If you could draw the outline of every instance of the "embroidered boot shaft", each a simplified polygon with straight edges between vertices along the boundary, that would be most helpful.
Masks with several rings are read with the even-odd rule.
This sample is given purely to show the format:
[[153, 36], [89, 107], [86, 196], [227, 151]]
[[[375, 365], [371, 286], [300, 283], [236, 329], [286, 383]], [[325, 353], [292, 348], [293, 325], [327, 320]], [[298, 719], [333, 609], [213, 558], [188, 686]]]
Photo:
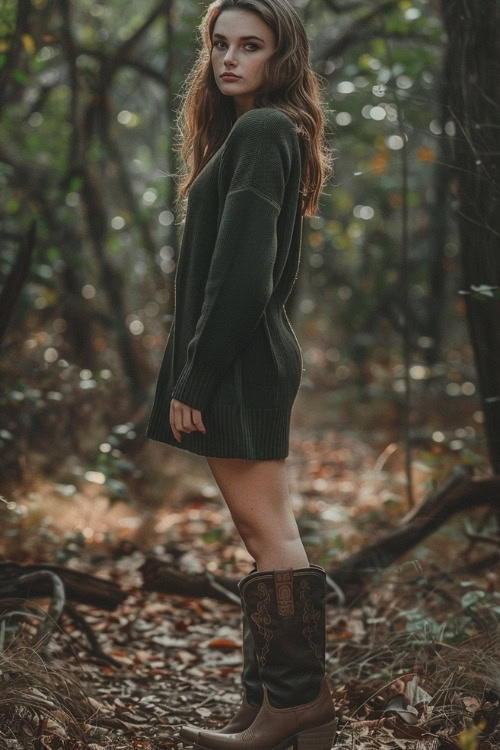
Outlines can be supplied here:
[[273, 707], [283, 708], [309, 702], [317, 696], [321, 680], [325, 673], [325, 617], [326, 575], [324, 570], [318, 566], [298, 569], [277, 569], [273, 571], [252, 573], [238, 585], [247, 610], [261, 678], [267, 688], [270, 702]]

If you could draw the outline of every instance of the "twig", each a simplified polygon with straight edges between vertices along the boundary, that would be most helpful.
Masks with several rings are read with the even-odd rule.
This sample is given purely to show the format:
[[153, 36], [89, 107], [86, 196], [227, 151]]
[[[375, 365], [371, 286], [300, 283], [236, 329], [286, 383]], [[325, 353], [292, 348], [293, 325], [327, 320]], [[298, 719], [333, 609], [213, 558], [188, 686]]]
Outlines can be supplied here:
[[475, 541], [479, 541], [500, 546], [500, 537], [488, 536], [490, 535], [479, 533], [474, 531], [470, 523], [466, 519], [464, 522], [464, 533], [466, 536], [468, 538]]
[[84, 633], [87, 637], [92, 648], [91, 655], [103, 660], [105, 662], [117, 667], [123, 668], [123, 663], [104, 653], [94, 633], [83, 616], [70, 605], [66, 603], [65, 611], [73, 621]]
[[214, 576], [207, 570], [206, 576], [211, 586], [215, 589], [221, 592], [230, 600], [239, 605], [241, 605], [241, 600], [239, 596], [230, 591], [215, 580]]

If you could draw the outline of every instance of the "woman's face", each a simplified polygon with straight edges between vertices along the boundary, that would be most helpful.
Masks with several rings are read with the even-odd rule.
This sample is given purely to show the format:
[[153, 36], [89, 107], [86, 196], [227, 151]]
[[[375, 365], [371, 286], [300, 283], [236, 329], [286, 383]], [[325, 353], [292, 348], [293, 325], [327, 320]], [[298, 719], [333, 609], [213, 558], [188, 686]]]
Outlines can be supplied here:
[[[274, 34], [268, 25], [256, 14], [249, 11], [237, 9], [223, 10], [217, 19], [213, 29], [211, 58], [215, 80], [222, 94], [234, 97], [235, 108], [238, 116], [254, 106], [254, 95], [261, 86], [263, 65], [274, 51]], [[232, 72], [239, 78], [223, 79], [221, 74]]]

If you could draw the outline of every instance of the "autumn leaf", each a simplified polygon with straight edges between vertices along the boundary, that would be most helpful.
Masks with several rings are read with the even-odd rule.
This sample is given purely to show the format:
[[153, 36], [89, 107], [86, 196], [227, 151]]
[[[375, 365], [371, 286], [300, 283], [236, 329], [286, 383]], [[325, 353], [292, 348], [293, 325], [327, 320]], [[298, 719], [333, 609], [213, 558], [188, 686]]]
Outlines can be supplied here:
[[238, 649], [241, 648], [241, 644], [231, 639], [227, 638], [220, 637], [212, 640], [207, 643], [208, 647], [213, 648]]

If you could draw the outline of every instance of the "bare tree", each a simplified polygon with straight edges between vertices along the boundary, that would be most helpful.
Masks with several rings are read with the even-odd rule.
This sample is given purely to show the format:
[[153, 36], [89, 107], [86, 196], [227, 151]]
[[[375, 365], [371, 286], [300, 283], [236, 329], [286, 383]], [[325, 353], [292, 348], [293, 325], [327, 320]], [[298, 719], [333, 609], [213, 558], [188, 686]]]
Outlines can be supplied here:
[[442, 11], [448, 38], [446, 81], [449, 92], [449, 115], [456, 131], [452, 144], [453, 173], [458, 188], [455, 209], [457, 215], [461, 249], [463, 286], [469, 330], [476, 361], [490, 460], [494, 473], [500, 473], [500, 190], [500, 101], [499, 94], [500, 72], [500, 8], [498, 3], [478, 3], [473, 0], [442, 0]]

